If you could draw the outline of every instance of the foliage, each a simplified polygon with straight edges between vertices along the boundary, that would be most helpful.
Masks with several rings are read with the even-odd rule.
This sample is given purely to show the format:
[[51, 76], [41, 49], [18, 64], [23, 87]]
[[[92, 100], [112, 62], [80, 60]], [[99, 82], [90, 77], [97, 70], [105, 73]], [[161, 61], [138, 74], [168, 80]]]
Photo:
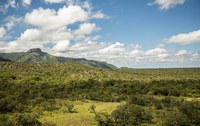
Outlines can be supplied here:
[[[91, 115], [89, 118], [95, 118], [100, 125], [152, 125], [159, 125], [163, 124], [168, 125], [175, 123], [182, 125], [199, 125], [200, 111], [199, 105], [200, 89], [200, 68], [190, 69], [153, 69], [149, 70], [145, 69], [114, 69], [116, 70], [98, 69], [91, 68], [80, 64], [72, 63], [27, 63], [5, 62], [0, 62], [0, 120], [2, 125], [40, 125], [40, 118], [45, 113], [49, 113], [50, 118], [54, 118], [52, 113], [58, 112], [59, 114], [60, 109], [65, 109], [68, 113], [62, 111], [63, 117], [67, 117], [63, 114], [72, 114], [78, 105], [72, 102], [62, 103], [58, 102], [57, 99], [73, 101], [79, 100], [83, 101], [92, 100], [98, 102], [124, 102], [125, 104], [116, 109], [114, 112], [110, 113], [98, 111], [99, 109], [96, 103], [88, 104], [84, 112]], [[46, 126], [49, 123], [54, 125], [54, 122], [46, 122]], [[183, 118], [182, 122], [179, 118]], [[89, 113], [90, 110], [93, 113]]]
[[38, 117], [36, 115], [29, 113], [22, 113], [24, 114], [20, 114], [18, 115], [16, 121], [17, 119], [17, 125], [20, 126], [39, 126], [42, 124], [38, 121]]
[[94, 105], [91, 105], [88, 109], [91, 113], [95, 113], [95, 108], [97, 107], [93, 104]]
[[186, 115], [178, 111], [173, 111], [175, 112], [170, 112], [166, 118], [164, 124], [164, 126], [189, 126], [190, 124], [190, 122]]
[[95, 118], [97, 120], [98, 124], [98, 126], [114, 126], [112, 117], [110, 117], [112, 116], [106, 113], [96, 113]]
[[66, 105], [68, 112], [72, 113], [73, 112], [74, 106], [73, 104], [66, 104]]
[[152, 115], [150, 113], [146, 112], [146, 110], [141, 107], [137, 105], [131, 104], [127, 103], [129, 104], [126, 104], [122, 106], [121, 106], [116, 110], [112, 113], [112, 115], [115, 121], [115, 125], [118, 126], [138, 126], [142, 124], [143, 123], [149, 123], [151, 121], [152, 117]]

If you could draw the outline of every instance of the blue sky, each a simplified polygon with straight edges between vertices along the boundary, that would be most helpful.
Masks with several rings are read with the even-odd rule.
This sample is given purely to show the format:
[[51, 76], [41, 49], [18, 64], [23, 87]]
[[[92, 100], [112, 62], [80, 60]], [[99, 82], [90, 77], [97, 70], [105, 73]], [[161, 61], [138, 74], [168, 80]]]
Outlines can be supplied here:
[[39, 48], [53, 55], [68, 57], [84, 58], [103, 61], [114, 64], [119, 67], [148, 68], [179, 67], [200, 67], [200, 0], [37, 0], [0, 0], [0, 52], [17, 52], [26, 51], [31, 48]]

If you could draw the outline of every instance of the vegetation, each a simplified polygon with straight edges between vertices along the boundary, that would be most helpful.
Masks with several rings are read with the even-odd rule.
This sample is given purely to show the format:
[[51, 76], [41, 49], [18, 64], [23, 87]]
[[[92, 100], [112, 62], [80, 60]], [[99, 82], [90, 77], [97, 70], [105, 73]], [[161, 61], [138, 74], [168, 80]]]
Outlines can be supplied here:
[[5, 62], [0, 62], [0, 124], [3, 126], [11, 126], [15, 125], [19, 126], [36, 125], [50, 126], [63, 125], [79, 125], [92, 126], [96, 125], [103, 126], [137, 126], [141, 125], [170, 126], [196, 126], [200, 125], [200, 68], [182, 69], [106, 69], [86, 67], [87, 66], [72, 62], [62, 63], [27, 63]]
[[40, 48], [34, 48], [27, 51], [27, 52], [9, 53], [0, 53], [0, 61], [9, 62], [9, 61], [20, 62], [36, 63], [40, 63], [57, 62], [57, 63], [70, 62], [79, 63], [89, 67], [96, 68], [103, 68], [110, 69], [117, 68], [114, 65], [106, 63], [106, 62], [95, 61], [93, 60], [89, 60], [82, 58], [69, 58], [54, 56], [42, 51]]

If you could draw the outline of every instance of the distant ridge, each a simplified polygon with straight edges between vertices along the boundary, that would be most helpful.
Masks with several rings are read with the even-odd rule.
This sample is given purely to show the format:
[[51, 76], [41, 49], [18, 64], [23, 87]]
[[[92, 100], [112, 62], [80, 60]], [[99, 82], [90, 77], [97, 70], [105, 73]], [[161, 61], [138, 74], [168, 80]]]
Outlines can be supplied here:
[[4, 53], [0, 53], [0, 58], [1, 56], [4, 60], [5, 59], [16, 62], [24, 62], [35, 63], [52, 62], [61, 62], [59, 63], [66, 62], [74, 62], [82, 64], [89, 67], [99, 68], [112, 69], [118, 68], [117, 67], [111, 64], [105, 63], [107, 62], [103, 62], [92, 60], [88, 60], [84, 58], [76, 58], [62, 57], [54, 56], [42, 51], [40, 48], [33, 48], [31, 49], [30, 49], [26, 52], [22, 52]]
[[28, 49], [27, 53], [36, 53], [45, 54], [43, 53], [47, 54], [45, 52], [41, 52], [43, 51], [39, 48], [33, 48], [29, 50]]
[[4, 57], [0, 57], [0, 62], [13, 62], [11, 60], [3, 58]]

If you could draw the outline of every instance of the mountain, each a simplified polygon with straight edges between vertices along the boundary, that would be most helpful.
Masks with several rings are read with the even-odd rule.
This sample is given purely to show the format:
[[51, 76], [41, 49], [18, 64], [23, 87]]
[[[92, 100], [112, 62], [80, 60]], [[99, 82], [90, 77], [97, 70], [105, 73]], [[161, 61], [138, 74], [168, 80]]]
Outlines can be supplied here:
[[88, 60], [84, 58], [76, 58], [62, 57], [54, 56], [42, 51], [40, 48], [34, 48], [32, 49], [31, 49], [26, 52], [22, 52], [6, 53], [0, 53], [0, 57], [16, 62], [24, 62], [35, 63], [52, 62], [61, 62], [59, 63], [66, 62], [74, 62], [82, 64], [90, 67], [101, 68], [112, 69], [117, 68], [117, 67], [111, 64], [109, 64], [105, 62], [96, 61], [92, 60]]
[[13, 62], [11, 60], [3, 58], [4, 57], [0, 57], [0, 62]]

